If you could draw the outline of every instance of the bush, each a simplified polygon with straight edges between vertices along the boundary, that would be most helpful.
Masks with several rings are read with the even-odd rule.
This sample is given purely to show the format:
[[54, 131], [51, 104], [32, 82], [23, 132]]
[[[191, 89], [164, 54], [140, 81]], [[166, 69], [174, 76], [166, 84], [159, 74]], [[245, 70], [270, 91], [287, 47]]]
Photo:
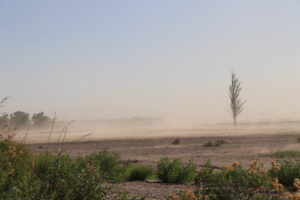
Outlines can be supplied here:
[[125, 180], [125, 175], [126, 167], [122, 165], [119, 154], [114, 152], [109, 152], [105, 149], [104, 151], [97, 153], [92, 154], [86, 157], [85, 162], [89, 162], [95, 164], [93, 165], [99, 166], [99, 172], [104, 181], [113, 182], [120, 182]]
[[[272, 179], [268, 176], [261, 164], [259, 166], [255, 160], [251, 165], [249, 169], [242, 168], [240, 164], [236, 162], [230, 166], [224, 168], [220, 171], [215, 171], [209, 162], [206, 163], [204, 168], [201, 169], [196, 178], [196, 183], [198, 187], [196, 194], [207, 195], [210, 200], [237, 199], [248, 199], [268, 199], [266, 198], [273, 190], [272, 183]], [[259, 192], [265, 192], [262, 194]]]
[[193, 181], [195, 177], [196, 167], [191, 160], [187, 165], [185, 165], [178, 159], [176, 159], [171, 162], [167, 157], [163, 157], [157, 165], [157, 175], [160, 180], [167, 183], [188, 183]]
[[181, 139], [177, 138], [172, 142], [173, 145], [177, 145], [180, 144], [180, 140]]
[[127, 168], [127, 176], [126, 180], [130, 181], [134, 181], [139, 180], [143, 181], [145, 180], [153, 174], [153, 170], [150, 168], [146, 166], [136, 165], [132, 165]]
[[35, 158], [35, 166], [34, 171], [36, 176], [40, 182], [39, 199], [44, 199], [50, 194], [53, 199], [72, 199], [76, 200], [83, 199], [98, 199], [102, 197], [103, 193], [101, 186], [102, 179], [98, 171], [98, 167], [88, 162], [85, 166], [77, 164], [81, 162], [72, 160], [67, 156], [60, 155], [56, 156], [55, 155], [45, 154], [46, 155], [41, 155]]
[[[112, 187], [104, 189], [101, 185], [105, 179], [117, 173], [112, 173], [116, 168], [115, 164], [120, 164], [117, 155], [112, 153], [104, 152], [85, 158], [72, 159], [68, 156], [62, 155], [52, 155], [48, 153], [35, 156], [30, 155], [25, 146], [15, 143], [9, 138], [5, 138], [0, 134], [0, 199], [45, 199], [59, 200], [63, 199], [70, 200], [88, 200], [105, 199], [107, 194], [112, 191]], [[119, 199], [131, 199], [123, 192], [118, 190]], [[99, 162], [104, 169], [100, 170]], [[111, 166], [111, 171], [107, 170]]]
[[0, 132], [0, 199], [22, 199], [26, 197], [25, 195], [31, 195], [35, 192], [36, 188], [35, 187], [36, 185], [33, 177], [32, 164], [29, 152], [26, 149], [23, 145], [14, 142], [9, 139], [11, 138], [5, 138]]
[[269, 173], [272, 177], [277, 178], [278, 178], [279, 182], [284, 185], [284, 186], [290, 190], [291, 190], [295, 189], [293, 185], [293, 182], [295, 178], [296, 178], [300, 179], [300, 161], [291, 161], [285, 160], [287, 161], [272, 162], [272, 167], [269, 171]]

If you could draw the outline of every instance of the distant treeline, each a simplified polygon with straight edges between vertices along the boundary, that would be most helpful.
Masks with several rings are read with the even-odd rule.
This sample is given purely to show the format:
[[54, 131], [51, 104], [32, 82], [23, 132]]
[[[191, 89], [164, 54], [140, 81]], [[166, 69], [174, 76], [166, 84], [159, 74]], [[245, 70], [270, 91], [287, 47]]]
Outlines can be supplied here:
[[32, 115], [31, 117], [30, 114], [22, 111], [17, 111], [11, 114], [5, 113], [0, 116], [0, 127], [5, 127], [10, 129], [14, 129], [23, 128], [30, 126], [38, 127], [47, 126], [51, 124], [51, 118], [45, 115], [44, 112], [40, 112]]

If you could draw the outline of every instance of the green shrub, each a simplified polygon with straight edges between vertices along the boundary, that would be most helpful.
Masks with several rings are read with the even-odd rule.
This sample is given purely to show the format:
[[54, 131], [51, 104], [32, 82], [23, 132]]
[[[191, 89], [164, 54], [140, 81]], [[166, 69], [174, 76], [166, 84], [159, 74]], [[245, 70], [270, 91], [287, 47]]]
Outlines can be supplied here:
[[180, 144], [180, 140], [181, 139], [177, 138], [172, 142], [173, 145], [177, 145]]
[[35, 158], [35, 166], [34, 171], [35, 175], [38, 179], [40, 181], [39, 198], [43, 199], [50, 195], [52, 199], [71, 199], [75, 200], [84, 199], [97, 199], [101, 198], [103, 194], [102, 189], [100, 185], [102, 181], [101, 176], [98, 171], [98, 167], [88, 162], [85, 166], [81, 165], [78, 165], [76, 161], [72, 160], [67, 156], [59, 155], [54, 155], [46, 154], [44, 155], [40, 155]]
[[[293, 183], [295, 178], [299, 178], [300, 180], [300, 161], [291, 161], [285, 160], [287, 161], [278, 161], [277, 164], [273, 162], [273, 167], [269, 170], [269, 174], [273, 177], [278, 179], [280, 183], [290, 190], [293, 190], [294, 188]], [[277, 168], [276, 170], [276, 166], [278, 166]]]
[[191, 160], [187, 165], [185, 165], [178, 159], [171, 161], [166, 157], [163, 157], [157, 165], [157, 175], [160, 180], [167, 183], [188, 183], [194, 180], [195, 177], [196, 167]]
[[[0, 133], [0, 199], [11, 200], [17, 199], [32, 200], [90, 200], [111, 199], [122, 200], [137, 199], [137, 197], [133, 196], [121, 189], [110, 186], [105, 188], [101, 185], [104, 180], [120, 180], [124, 173], [120, 173], [126, 168], [120, 165], [119, 155], [114, 153], [110, 153], [106, 151], [83, 158], [72, 159], [66, 155], [53, 155], [49, 153], [43, 154], [36, 156], [30, 154], [26, 147], [13, 141], [11, 137], [5, 137]], [[109, 194], [113, 194], [114, 198], [110, 198]], [[147, 171], [146, 169], [141, 172]]]
[[98, 167], [92, 164], [87, 162], [87, 165], [82, 165], [83, 162], [72, 160], [67, 156], [57, 155], [43, 154], [36, 156], [30, 155], [27, 149], [23, 145], [15, 143], [11, 139], [0, 136], [0, 199], [46, 199], [58, 200], [63, 199], [74, 200], [89, 199], [91, 200], [102, 199], [104, 192], [101, 186], [102, 180]]
[[0, 199], [23, 199], [27, 196], [24, 195], [34, 195], [37, 185], [34, 179], [32, 168], [32, 164], [30, 156], [31, 156], [27, 150], [24, 145], [13, 142], [10, 138], [5, 138], [0, 132]]
[[153, 170], [150, 168], [146, 166], [136, 165], [132, 165], [127, 168], [127, 176], [126, 180], [130, 181], [134, 181], [139, 180], [143, 181], [145, 180], [153, 174]]
[[266, 175], [268, 174], [264, 170], [261, 165], [252, 165], [252, 167], [247, 170], [243, 168], [237, 163], [236, 163], [231, 166], [224, 168], [220, 171], [214, 170], [209, 161], [205, 165], [205, 167], [200, 170], [195, 180], [198, 188], [196, 193], [209, 196], [210, 200], [237, 199], [248, 199], [267, 199], [266, 197], [271, 193], [273, 189], [271, 185], [272, 179]]
[[106, 150], [103, 151], [98, 153], [96, 153], [92, 154], [86, 157], [85, 162], [90, 162], [97, 166], [99, 166], [99, 172], [104, 181], [113, 182], [120, 182], [125, 180], [125, 175], [126, 167], [122, 165], [119, 154], [114, 152], [110, 152]]

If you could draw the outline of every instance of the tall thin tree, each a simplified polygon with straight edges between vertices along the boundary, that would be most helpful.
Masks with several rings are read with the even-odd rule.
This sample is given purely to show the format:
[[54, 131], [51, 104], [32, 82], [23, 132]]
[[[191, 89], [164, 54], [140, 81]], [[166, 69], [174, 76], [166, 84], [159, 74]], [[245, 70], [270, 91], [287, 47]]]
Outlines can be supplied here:
[[230, 106], [232, 113], [233, 120], [235, 126], [237, 123], [237, 118], [239, 114], [243, 111], [244, 107], [244, 105], [246, 101], [242, 101], [240, 97], [240, 93], [242, 89], [240, 80], [234, 72], [232, 72], [231, 79], [231, 84], [229, 88], [229, 95], [231, 103]]

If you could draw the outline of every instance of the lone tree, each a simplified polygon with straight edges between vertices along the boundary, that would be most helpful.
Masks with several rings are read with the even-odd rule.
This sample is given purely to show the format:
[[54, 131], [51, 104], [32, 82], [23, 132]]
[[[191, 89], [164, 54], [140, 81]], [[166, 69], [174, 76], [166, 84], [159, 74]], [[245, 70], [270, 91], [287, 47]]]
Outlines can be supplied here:
[[242, 101], [240, 98], [240, 93], [242, 89], [241, 87], [241, 83], [239, 80], [239, 79], [234, 72], [232, 72], [231, 79], [231, 84], [229, 88], [229, 95], [231, 103], [230, 106], [231, 109], [234, 122], [234, 126], [235, 125], [237, 124], [237, 120], [236, 120], [239, 114], [243, 111], [244, 107], [244, 105], [246, 101]]

